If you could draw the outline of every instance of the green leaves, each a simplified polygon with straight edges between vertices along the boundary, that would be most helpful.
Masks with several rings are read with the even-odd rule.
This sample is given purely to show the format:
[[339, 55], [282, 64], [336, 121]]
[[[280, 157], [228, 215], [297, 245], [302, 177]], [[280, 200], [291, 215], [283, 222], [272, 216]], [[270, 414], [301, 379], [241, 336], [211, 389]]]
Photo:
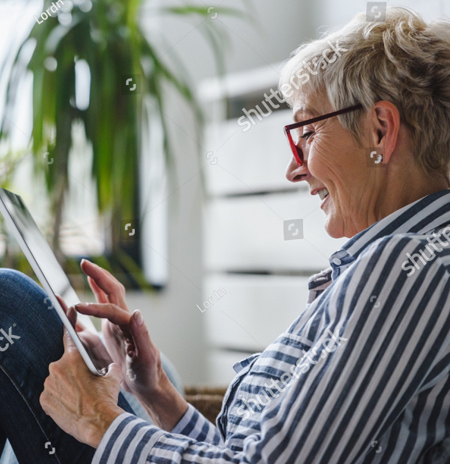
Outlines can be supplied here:
[[193, 14], [196, 15], [205, 16], [210, 18], [217, 14], [217, 15], [222, 14], [226, 16], [234, 16], [242, 19], [246, 19], [247, 15], [242, 11], [233, 8], [223, 7], [204, 6], [188, 5], [183, 6], [171, 7], [165, 7], [160, 10], [165, 13], [180, 15], [184, 16]]
[[[33, 124], [31, 142], [36, 172], [44, 173], [55, 219], [55, 242], [58, 246], [62, 206], [70, 181], [68, 169], [73, 142], [72, 127], [75, 121], [81, 121], [84, 127], [87, 141], [93, 148], [91, 172], [97, 187], [97, 205], [99, 213], [115, 218], [134, 217], [136, 210], [136, 184], [139, 174], [141, 122], [149, 119], [146, 113], [148, 106], [143, 103], [149, 97], [155, 102], [164, 132], [167, 160], [171, 160], [170, 146], [164, 118], [164, 84], [170, 84], [191, 107], [199, 122], [202, 122], [202, 113], [184, 73], [174, 73], [161, 57], [158, 50], [146, 37], [140, 28], [139, 19], [142, 0], [92, 0], [92, 8], [88, 10], [88, 2], [73, 5], [67, 10], [69, 4], [40, 24], [36, 23], [17, 54], [10, 76], [5, 110], [1, 120], [0, 140], [9, 138], [11, 125], [7, 121], [13, 117], [21, 82], [30, 71], [33, 76]], [[231, 15], [242, 18], [244, 13], [235, 9], [186, 5], [179, 7], [165, 7], [159, 10], [159, 14], [182, 17], [199, 16], [208, 19], [204, 25], [206, 39], [211, 46], [220, 72], [224, 72], [223, 53], [224, 35], [218, 22], [210, 20], [211, 15]], [[85, 109], [77, 108], [76, 65], [78, 60], [85, 60], [90, 72], [89, 106]], [[35, 44], [30, 60], [24, 61], [22, 51]], [[139, 92], [132, 93], [131, 86], [124, 83], [130, 78], [133, 85], [140, 78]], [[44, 10], [50, 7], [52, 0], [44, 0]], [[53, 164], [42, 162], [45, 152]], [[118, 236], [116, 231], [113, 241], [116, 252]]]

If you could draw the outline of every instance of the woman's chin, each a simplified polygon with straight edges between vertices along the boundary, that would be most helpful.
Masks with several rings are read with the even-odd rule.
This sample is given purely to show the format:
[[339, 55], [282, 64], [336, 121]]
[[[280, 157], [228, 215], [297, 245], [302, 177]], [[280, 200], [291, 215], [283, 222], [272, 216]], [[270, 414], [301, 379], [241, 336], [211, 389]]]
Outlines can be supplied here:
[[344, 233], [344, 229], [342, 226], [342, 222], [338, 220], [337, 219], [332, 213], [328, 213], [326, 216], [325, 229], [329, 236], [333, 238], [340, 238], [345, 236]]

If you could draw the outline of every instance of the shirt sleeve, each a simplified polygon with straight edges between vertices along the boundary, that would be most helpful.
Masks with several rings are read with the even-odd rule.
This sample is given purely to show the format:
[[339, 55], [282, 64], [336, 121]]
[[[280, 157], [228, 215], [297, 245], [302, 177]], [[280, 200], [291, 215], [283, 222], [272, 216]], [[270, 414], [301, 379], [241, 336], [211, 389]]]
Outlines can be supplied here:
[[172, 430], [171, 433], [176, 434], [180, 434], [194, 439], [198, 441], [207, 442], [216, 445], [220, 444], [222, 440], [216, 427], [208, 420], [195, 408], [190, 404], [188, 404], [188, 409], [182, 418]]
[[263, 411], [259, 431], [251, 433], [243, 439], [243, 449], [235, 452], [216, 440], [209, 442], [198, 440], [210, 434], [193, 423], [201, 416], [190, 409], [175, 428], [176, 433], [165, 432], [128, 414], [120, 415], [110, 427], [95, 455], [94, 463], [189, 463], [218, 464], [232, 463], [303, 464], [309, 462], [320, 464], [338, 464], [358, 462], [369, 452], [375, 452], [373, 445], [395, 422], [418, 393], [441, 379], [444, 370], [448, 373], [448, 363], [442, 363], [443, 355], [450, 353], [450, 290], [449, 277], [441, 257], [437, 256], [410, 276], [405, 270], [406, 253], [415, 254], [424, 243], [407, 237], [385, 237], [371, 245], [330, 287], [321, 297], [317, 310], [323, 312], [324, 325], [313, 347], [286, 372], [286, 387]]
[[[145, 457], [157, 439], [162, 430], [135, 416], [129, 413], [123, 413], [116, 418], [110, 426], [101, 441], [92, 462], [93, 464], [111, 462], [117, 463], [121, 462], [126, 463], [131, 463], [140, 462], [140, 456], [145, 463]], [[213, 445], [220, 445], [222, 440], [216, 427], [208, 420], [196, 409], [189, 403], [188, 408], [186, 412], [172, 430], [170, 434], [177, 434], [191, 438], [196, 441], [210, 443]]]

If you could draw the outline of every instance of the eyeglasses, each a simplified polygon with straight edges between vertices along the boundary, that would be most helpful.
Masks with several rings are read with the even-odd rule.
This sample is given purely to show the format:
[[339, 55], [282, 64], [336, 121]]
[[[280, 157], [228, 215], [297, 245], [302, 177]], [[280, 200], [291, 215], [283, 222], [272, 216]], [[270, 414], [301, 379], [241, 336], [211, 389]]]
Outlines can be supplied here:
[[284, 131], [288, 139], [291, 149], [296, 160], [298, 165], [302, 167], [304, 159], [302, 147], [299, 147], [300, 140], [305, 138], [305, 135], [301, 134], [298, 129], [306, 125], [313, 123], [332, 117], [336, 116], [363, 108], [362, 104], [358, 104], [353, 106], [343, 109], [324, 115], [300, 122], [291, 124], [284, 127]]

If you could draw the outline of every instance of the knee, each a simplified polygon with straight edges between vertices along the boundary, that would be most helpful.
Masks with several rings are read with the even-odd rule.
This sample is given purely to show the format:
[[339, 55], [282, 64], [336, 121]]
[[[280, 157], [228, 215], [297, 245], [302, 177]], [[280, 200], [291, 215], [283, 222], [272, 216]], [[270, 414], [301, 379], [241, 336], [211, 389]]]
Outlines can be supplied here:
[[60, 326], [59, 318], [56, 315], [55, 311], [44, 311], [44, 309], [53, 309], [48, 297], [44, 290], [32, 279], [23, 273], [10, 269], [0, 268], [0, 321], [5, 324], [17, 322], [19, 317], [23, 328], [29, 320], [30, 327], [40, 324], [43, 328], [56, 322]]
[[29, 277], [23, 273], [13, 269], [4, 268], [0, 268], [0, 295], [5, 299], [15, 299], [13, 298], [21, 299], [26, 295], [33, 293], [33, 294], [45, 297], [45, 293], [38, 284]]
[[0, 268], [0, 287], [11, 285], [15, 287], [20, 286], [26, 286], [35, 283], [30, 277], [23, 273], [19, 271], [13, 269], [5, 268]]

